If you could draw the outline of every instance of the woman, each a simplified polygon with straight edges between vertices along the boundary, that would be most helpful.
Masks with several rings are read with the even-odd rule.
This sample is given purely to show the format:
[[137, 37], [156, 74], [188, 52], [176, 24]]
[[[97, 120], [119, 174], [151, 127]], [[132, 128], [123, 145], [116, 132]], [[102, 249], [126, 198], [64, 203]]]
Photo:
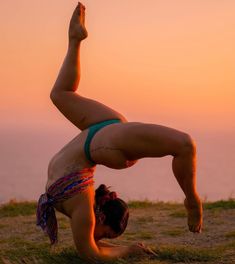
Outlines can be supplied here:
[[122, 234], [126, 227], [129, 214], [126, 204], [118, 198], [115, 192], [111, 192], [102, 184], [94, 193], [93, 176], [96, 164], [101, 164], [114, 169], [120, 169], [132, 166], [140, 159], [146, 157], [161, 157], [172, 154], [173, 158], [172, 168], [175, 176], [186, 197], [185, 204], [188, 214], [188, 222], [189, 230], [193, 232], [200, 232], [202, 224], [202, 206], [195, 187], [195, 146], [191, 138], [186, 134], [176, 130], [158, 125], [133, 122], [129, 122], [119, 113], [100, 103], [82, 96], [76, 93], [80, 78], [80, 60], [79, 56], [81, 41], [87, 37], [87, 32], [85, 26], [85, 7], [79, 2], [70, 20], [69, 33], [69, 44], [67, 54], [56, 81], [50, 95], [51, 100], [64, 116], [83, 132], [77, 136], [55, 155], [50, 162], [48, 172], [47, 192], [40, 197], [37, 212], [37, 222], [50, 237], [52, 244], [57, 241], [57, 225], [53, 207], [70, 218], [74, 241], [79, 254], [83, 258], [89, 260], [109, 260], [137, 253], [149, 251], [142, 244], [138, 244], [126, 247], [116, 246], [110, 246], [100, 241], [103, 238], [113, 238]]

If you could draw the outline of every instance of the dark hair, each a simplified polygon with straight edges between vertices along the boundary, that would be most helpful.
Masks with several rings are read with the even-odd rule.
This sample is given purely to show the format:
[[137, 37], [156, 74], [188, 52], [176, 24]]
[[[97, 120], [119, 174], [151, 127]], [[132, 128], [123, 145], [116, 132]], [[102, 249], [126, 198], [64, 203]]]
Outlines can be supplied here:
[[129, 214], [128, 206], [127, 205], [122, 199], [118, 198], [116, 192], [110, 192], [108, 187], [105, 186], [107, 185], [102, 184], [96, 189], [95, 193], [95, 197], [96, 205], [95, 209], [96, 215], [97, 217], [99, 214], [99, 212], [101, 212], [105, 215], [105, 219], [104, 224], [105, 224], [111, 227], [114, 232], [119, 235], [121, 235], [125, 230], [128, 222]]

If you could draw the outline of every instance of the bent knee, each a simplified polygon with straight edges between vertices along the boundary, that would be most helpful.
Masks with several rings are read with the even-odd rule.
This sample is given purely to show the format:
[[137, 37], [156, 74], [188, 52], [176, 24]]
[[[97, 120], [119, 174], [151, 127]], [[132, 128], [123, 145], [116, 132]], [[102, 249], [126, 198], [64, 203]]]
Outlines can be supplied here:
[[53, 103], [58, 102], [56, 101], [60, 100], [61, 95], [59, 95], [61, 94], [55, 91], [53, 89], [50, 93], [50, 98]]
[[180, 153], [187, 154], [195, 155], [196, 153], [196, 144], [195, 142], [189, 134], [183, 133], [181, 141], [181, 144]]
[[70, 95], [74, 92], [62, 91], [58, 91], [52, 90], [50, 94], [50, 98], [54, 105], [60, 110], [64, 110], [66, 108], [70, 107], [70, 105], [72, 105], [71, 101], [71, 97]]

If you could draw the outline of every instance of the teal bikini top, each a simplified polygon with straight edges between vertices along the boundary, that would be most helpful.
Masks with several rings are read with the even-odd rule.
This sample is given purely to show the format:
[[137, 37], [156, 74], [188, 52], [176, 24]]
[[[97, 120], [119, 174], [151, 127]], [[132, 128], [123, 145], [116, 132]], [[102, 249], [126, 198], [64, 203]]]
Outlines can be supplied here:
[[109, 125], [112, 124], [117, 123], [121, 123], [122, 121], [118, 119], [111, 119], [113, 120], [109, 120], [98, 123], [91, 126], [89, 128], [88, 134], [85, 143], [84, 148], [85, 154], [88, 160], [95, 165], [96, 163], [92, 160], [90, 152], [90, 144], [94, 136], [98, 131], [104, 127]]

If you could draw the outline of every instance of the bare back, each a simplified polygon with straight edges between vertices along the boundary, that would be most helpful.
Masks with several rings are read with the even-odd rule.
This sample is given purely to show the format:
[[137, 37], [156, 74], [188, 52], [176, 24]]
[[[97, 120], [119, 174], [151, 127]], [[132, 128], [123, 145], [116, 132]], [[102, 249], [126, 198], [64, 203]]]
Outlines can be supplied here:
[[81, 170], [85, 168], [87, 168], [92, 167], [90, 163], [86, 158], [84, 151], [84, 146], [88, 130], [85, 130], [80, 133], [63, 147], [60, 151], [55, 154], [50, 161], [48, 167], [48, 179], [46, 187], [47, 190], [55, 181], [69, 173]]
[[[131, 125], [131, 123], [119, 123], [117, 124], [112, 124], [105, 127], [96, 133], [91, 142], [90, 146], [90, 150], [92, 157], [96, 162], [97, 164], [101, 164], [114, 169], [123, 169], [129, 167], [131, 163], [126, 156], [123, 150], [118, 145], [119, 140], [120, 136], [120, 130], [124, 133], [124, 128]], [[48, 170], [48, 180], [46, 188], [47, 190], [55, 181], [69, 173], [77, 171], [94, 166], [87, 158], [85, 154], [84, 147], [85, 143], [88, 133], [88, 129], [85, 129], [67, 144], [57, 153], [53, 157], [49, 163]]]

